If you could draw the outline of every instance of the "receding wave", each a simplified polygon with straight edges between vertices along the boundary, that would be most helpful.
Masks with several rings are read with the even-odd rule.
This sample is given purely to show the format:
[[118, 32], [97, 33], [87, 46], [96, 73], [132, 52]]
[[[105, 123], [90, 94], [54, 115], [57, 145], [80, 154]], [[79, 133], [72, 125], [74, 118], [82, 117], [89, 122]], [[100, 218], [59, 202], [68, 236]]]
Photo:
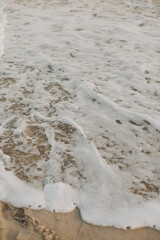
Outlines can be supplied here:
[[3, 10], [5, 6], [3, 2], [1, 0], [0, 2], [0, 57], [3, 53], [3, 43], [2, 43], [4, 35], [4, 30], [5, 20], [5, 16], [3, 12]]
[[44, 208], [50, 211], [67, 212], [79, 207], [83, 220], [97, 225], [134, 228], [144, 226], [160, 228], [159, 166], [160, 150], [160, 108], [158, 102], [160, 97], [159, 92], [159, 41], [157, 34], [159, 27], [159, 3], [155, 1], [144, 0], [140, 1], [84, 1], [21, 1], [11, 0], [5, 8], [0, 2], [0, 17], [0, 45], [4, 34], [4, 16], [8, 17], [5, 32], [5, 39], [3, 39], [4, 51], [0, 58], [0, 200], [11, 203], [19, 207], [23, 206], [35, 209]]

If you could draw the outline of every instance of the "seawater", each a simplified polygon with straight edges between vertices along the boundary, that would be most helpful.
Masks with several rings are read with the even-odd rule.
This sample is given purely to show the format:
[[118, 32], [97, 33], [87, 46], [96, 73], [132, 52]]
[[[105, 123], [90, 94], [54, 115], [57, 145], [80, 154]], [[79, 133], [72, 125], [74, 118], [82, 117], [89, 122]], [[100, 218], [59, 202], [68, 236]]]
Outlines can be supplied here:
[[100, 1], [60, 1], [13, 1], [5, 1], [6, 6], [1, 15], [1, 39], [4, 26], [2, 20], [5, 13], [8, 22], [5, 26], [4, 51], [0, 59], [0, 200], [11, 203], [18, 207], [44, 208], [50, 211], [67, 212], [79, 207], [83, 220], [97, 225], [112, 226], [123, 228], [133, 228], [145, 226], [160, 228], [160, 200], [159, 193], [160, 153], [159, 58], [160, 49], [159, 45], [160, 7], [158, 1], [143, 0], [139, 1]]
[[0, 2], [0, 57], [2, 55], [3, 51], [3, 45], [2, 41], [4, 36], [4, 30], [5, 20], [5, 16], [3, 12], [4, 6], [4, 4], [1, 0]]

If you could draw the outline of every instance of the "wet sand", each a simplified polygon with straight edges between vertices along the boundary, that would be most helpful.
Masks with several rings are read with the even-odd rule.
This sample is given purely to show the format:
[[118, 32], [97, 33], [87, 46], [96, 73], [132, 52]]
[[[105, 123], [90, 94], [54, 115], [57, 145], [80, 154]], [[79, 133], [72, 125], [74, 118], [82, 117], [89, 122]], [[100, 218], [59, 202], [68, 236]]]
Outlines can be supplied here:
[[0, 202], [0, 239], [3, 240], [52, 240], [56, 239], [63, 240], [134, 240], [160, 240], [160, 232], [154, 229], [148, 228], [141, 228], [133, 230], [130, 229], [126, 230], [117, 229], [112, 227], [103, 227], [91, 225], [86, 223], [82, 220], [78, 209], [75, 209], [73, 212], [65, 214], [59, 213], [52, 213], [45, 210], [34, 210], [23, 208], [14, 208], [11, 204], [7, 204]]
[[[105, 2], [89, 1], [87, 5], [80, 1], [71, 1], [71, 5], [66, 1], [27, 1], [5, 1], [7, 6], [5, 10], [7, 21], [5, 28], [4, 54], [1, 58], [0, 92], [1, 114], [0, 123], [4, 131], [1, 135], [0, 147], [3, 151], [2, 158], [7, 174], [12, 170], [17, 177], [38, 187], [52, 183], [62, 182], [69, 183], [78, 189], [84, 186], [87, 180], [89, 184], [93, 181], [94, 171], [89, 173], [84, 170], [93, 163], [92, 158], [87, 161], [82, 161], [88, 157], [79, 147], [80, 142], [89, 149], [93, 150], [92, 145], [99, 154], [114, 171], [121, 180], [125, 191], [132, 192], [131, 201], [134, 196], [141, 201], [152, 198], [156, 199], [159, 193], [159, 130], [159, 110], [157, 105], [159, 80], [158, 76], [159, 48], [157, 37], [157, 31], [159, 24], [159, 4], [153, 1], [152, 5], [144, 5], [138, 1], [128, 4], [123, 1]], [[24, 208], [16, 208], [11, 205], [0, 202], [0, 240], [51, 240], [55, 239], [72, 240], [160, 240], [160, 232], [151, 228], [144, 228], [123, 230], [110, 227], [100, 227], [85, 223], [82, 219], [78, 209], [66, 214], [52, 213], [42, 210], [36, 211]], [[101, 183], [103, 169], [96, 165], [95, 170], [100, 172], [91, 190]], [[2, 201], [6, 186], [6, 178], [1, 182], [2, 190], [0, 196]], [[106, 192], [111, 192], [114, 181], [109, 184], [106, 180]], [[24, 192], [20, 190], [15, 197], [17, 201], [26, 193], [24, 188]], [[99, 190], [95, 195], [90, 194], [90, 199], [94, 199], [100, 191], [103, 202], [104, 191]], [[12, 191], [12, 178], [8, 178], [8, 189]], [[124, 201], [117, 197], [118, 186], [115, 190], [118, 203]], [[47, 129], [54, 133], [51, 137], [46, 134]], [[49, 139], [54, 139], [57, 145], [51, 144]], [[150, 213], [149, 223], [154, 214]], [[24, 123], [25, 128], [21, 128], [20, 123]], [[14, 193], [18, 189], [15, 184]], [[127, 109], [131, 109], [130, 116]], [[141, 113], [146, 114], [146, 119]], [[87, 157], [78, 158], [83, 155]]]

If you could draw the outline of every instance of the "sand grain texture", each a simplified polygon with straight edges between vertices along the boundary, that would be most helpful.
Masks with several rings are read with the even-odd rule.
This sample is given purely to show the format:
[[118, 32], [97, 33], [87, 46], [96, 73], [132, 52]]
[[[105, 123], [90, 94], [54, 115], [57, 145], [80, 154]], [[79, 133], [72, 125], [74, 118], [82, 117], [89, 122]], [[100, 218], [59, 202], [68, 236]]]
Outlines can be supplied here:
[[110, 227], [101, 227], [88, 224], [83, 221], [77, 208], [73, 212], [65, 214], [59, 213], [50, 213], [45, 210], [41, 210], [35, 211], [30, 209], [22, 208], [16, 208], [9, 204], [4, 203], [0, 202], [0, 239], [3, 240], [83, 240], [133, 240], [160, 240], [160, 232], [154, 229], [148, 228], [141, 228], [133, 230], [123, 230]]

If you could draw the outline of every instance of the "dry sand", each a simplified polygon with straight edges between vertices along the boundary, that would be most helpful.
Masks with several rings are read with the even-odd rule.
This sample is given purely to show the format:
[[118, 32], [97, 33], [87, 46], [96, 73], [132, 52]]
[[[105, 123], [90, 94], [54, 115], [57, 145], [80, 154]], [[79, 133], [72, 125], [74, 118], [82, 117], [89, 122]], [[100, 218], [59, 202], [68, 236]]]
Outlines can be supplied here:
[[11, 204], [7, 204], [0, 202], [0, 240], [51, 240], [55, 239], [64, 240], [160, 240], [160, 232], [154, 229], [148, 228], [141, 228], [133, 230], [122, 230], [110, 227], [104, 227], [94, 226], [86, 223], [82, 220], [78, 209], [75, 209], [73, 212], [65, 214], [59, 213], [51, 213], [44, 210], [34, 210], [23, 208], [14, 208]]

